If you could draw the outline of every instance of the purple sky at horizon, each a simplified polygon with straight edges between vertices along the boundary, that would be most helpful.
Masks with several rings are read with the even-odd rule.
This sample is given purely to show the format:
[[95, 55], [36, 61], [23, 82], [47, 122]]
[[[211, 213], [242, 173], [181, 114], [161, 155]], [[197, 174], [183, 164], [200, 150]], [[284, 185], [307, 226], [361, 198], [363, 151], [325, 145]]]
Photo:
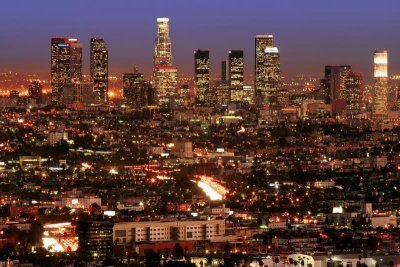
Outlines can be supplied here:
[[163, 16], [169, 17], [174, 61], [180, 72], [190, 76], [193, 72], [193, 51], [197, 49], [210, 50], [212, 76], [219, 76], [220, 61], [226, 60], [229, 50], [244, 49], [246, 77], [253, 72], [254, 58], [254, 38], [256, 34], [274, 34], [276, 45], [280, 51], [282, 74], [289, 77], [300, 74], [322, 77], [324, 64], [351, 64], [354, 70], [362, 73], [367, 81], [372, 78], [372, 61], [374, 49], [387, 49], [389, 53], [389, 71], [391, 75], [400, 73], [400, 15], [400, 0], [337, 0], [333, 1], [313, 0], [275, 0], [220, 0], [216, 1], [198, 0], [140, 0], [136, 1], [122, 0], [118, 1], [104, 0], [72, 0], [65, 2], [46, 0], [35, 1], [29, 0], [4, 1], [0, 5], [0, 71], [15, 71], [25, 73], [36, 73], [49, 76], [50, 50], [50, 38], [59, 36], [76, 37], [84, 44], [84, 73], [89, 74], [89, 39], [94, 36], [101, 36], [106, 39], [110, 53], [110, 73], [119, 75], [125, 72], [130, 72], [135, 65], [148, 76], [151, 72], [156, 30], [156, 18]]

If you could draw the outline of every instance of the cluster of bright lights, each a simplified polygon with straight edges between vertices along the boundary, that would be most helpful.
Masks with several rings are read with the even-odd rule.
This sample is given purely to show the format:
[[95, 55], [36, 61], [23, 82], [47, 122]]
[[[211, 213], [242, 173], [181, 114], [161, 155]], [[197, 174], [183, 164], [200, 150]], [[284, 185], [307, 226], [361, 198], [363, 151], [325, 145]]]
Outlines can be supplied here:
[[44, 248], [48, 250], [50, 252], [64, 252], [65, 250], [63, 246], [54, 238], [50, 237], [43, 237], [42, 239]]
[[205, 193], [210, 199], [211, 200], [222, 200], [222, 195], [218, 193], [209, 185], [201, 181], [198, 181], [198, 185]]

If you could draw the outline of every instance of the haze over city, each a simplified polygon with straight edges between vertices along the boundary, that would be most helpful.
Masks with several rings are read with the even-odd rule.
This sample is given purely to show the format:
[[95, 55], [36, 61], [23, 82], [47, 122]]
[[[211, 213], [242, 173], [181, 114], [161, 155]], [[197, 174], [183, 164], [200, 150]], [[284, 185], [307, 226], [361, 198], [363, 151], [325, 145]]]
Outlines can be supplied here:
[[288, 77], [304, 73], [317, 77], [322, 76], [321, 66], [328, 64], [349, 64], [364, 74], [366, 80], [372, 79], [372, 64], [371, 59], [373, 49], [388, 49], [391, 75], [400, 72], [400, 35], [400, 18], [398, 14], [400, 2], [395, 0], [376, 1], [372, 0], [358, 1], [337, 0], [333, 1], [308, 0], [302, 1], [267, 1], [263, 0], [245, 1], [238, 0], [222, 1], [187, 1], [183, 0], [167, 1], [110, 1], [104, 0], [94, 1], [70, 1], [66, 4], [61, 2], [48, 0], [34, 1], [15, 0], [3, 2], [0, 11], [0, 30], [2, 37], [0, 48], [1, 70], [28, 73], [34, 70], [44, 77], [48, 76], [50, 57], [48, 46], [50, 38], [60, 36], [79, 38], [86, 48], [84, 54], [84, 71], [88, 75], [88, 50], [90, 37], [97, 36], [103, 37], [107, 40], [110, 53], [110, 73], [115, 75], [132, 70], [134, 65], [139, 66], [147, 74], [151, 74], [155, 27], [155, 18], [165, 16], [170, 18], [172, 46], [175, 64], [183, 75], [191, 76], [193, 67], [192, 58], [194, 49], [203, 49], [210, 50], [211, 76], [216, 77], [219, 73], [219, 62], [226, 59], [228, 51], [234, 49], [244, 50], [245, 62], [245, 75], [249, 76], [254, 71], [254, 35], [263, 33], [275, 35], [276, 45], [280, 48], [282, 75]]

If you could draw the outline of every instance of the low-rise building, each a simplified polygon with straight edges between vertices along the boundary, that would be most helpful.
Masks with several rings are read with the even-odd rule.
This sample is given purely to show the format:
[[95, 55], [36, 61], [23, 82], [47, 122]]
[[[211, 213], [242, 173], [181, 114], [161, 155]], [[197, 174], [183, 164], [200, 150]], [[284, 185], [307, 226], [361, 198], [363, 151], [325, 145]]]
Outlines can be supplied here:
[[114, 243], [148, 242], [186, 241], [211, 240], [221, 237], [225, 235], [225, 220], [195, 220], [191, 221], [177, 220], [172, 221], [154, 221], [132, 222], [123, 222], [115, 224], [113, 230], [113, 237]]

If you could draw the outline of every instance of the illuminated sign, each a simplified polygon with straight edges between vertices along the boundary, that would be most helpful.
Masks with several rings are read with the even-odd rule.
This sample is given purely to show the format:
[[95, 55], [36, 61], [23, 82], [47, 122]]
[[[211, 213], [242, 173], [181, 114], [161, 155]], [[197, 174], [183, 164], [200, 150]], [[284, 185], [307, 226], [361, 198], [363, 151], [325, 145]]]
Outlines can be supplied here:
[[276, 47], [268, 47], [265, 49], [265, 53], [279, 53], [278, 48]]
[[106, 216], [113, 217], [117, 214], [116, 213], [115, 211], [107, 210], [109, 211], [104, 211], [104, 215]]
[[58, 44], [58, 47], [67, 47], [70, 45], [68, 44]]
[[332, 213], [341, 213], [339, 214], [343, 213], [343, 208], [341, 207], [333, 207], [333, 209]]
[[157, 18], [157, 22], [169, 22], [169, 18]]

